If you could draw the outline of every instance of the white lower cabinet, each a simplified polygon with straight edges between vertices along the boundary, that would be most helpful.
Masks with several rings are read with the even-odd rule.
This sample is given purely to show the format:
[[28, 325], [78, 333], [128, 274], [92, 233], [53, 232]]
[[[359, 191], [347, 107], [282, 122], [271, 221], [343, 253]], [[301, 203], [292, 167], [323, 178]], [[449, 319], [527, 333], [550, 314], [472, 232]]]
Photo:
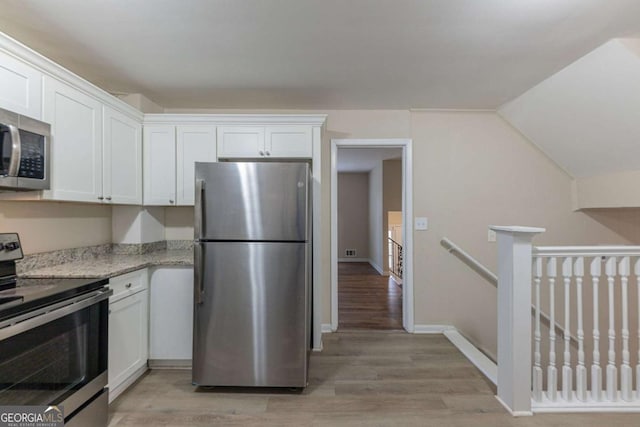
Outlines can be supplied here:
[[148, 278], [147, 268], [118, 276], [110, 279], [110, 286], [114, 293], [110, 298], [109, 311], [109, 332], [108, 373], [109, 397], [110, 402], [120, 394], [147, 370], [149, 317]]
[[150, 366], [181, 367], [190, 366], [192, 357], [193, 301], [193, 267], [160, 267], [152, 270], [150, 277], [150, 347], [149, 362]]

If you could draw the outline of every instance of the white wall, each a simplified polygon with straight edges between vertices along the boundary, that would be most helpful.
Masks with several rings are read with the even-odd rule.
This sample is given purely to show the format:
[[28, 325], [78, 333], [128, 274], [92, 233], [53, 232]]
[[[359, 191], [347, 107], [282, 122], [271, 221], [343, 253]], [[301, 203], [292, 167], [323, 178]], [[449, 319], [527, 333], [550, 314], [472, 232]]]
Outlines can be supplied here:
[[113, 206], [112, 215], [112, 237], [113, 243], [128, 244], [148, 243], [165, 240], [165, 221], [164, 208], [160, 207], [120, 206]]
[[373, 267], [381, 273], [384, 271], [383, 252], [383, 197], [383, 183], [382, 162], [369, 172], [369, 260]]

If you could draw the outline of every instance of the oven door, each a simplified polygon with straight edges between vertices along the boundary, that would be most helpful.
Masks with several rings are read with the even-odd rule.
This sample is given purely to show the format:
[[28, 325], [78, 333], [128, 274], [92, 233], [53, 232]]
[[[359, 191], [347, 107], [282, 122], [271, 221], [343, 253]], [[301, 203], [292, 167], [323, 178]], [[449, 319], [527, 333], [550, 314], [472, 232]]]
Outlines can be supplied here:
[[102, 393], [107, 383], [108, 327], [108, 297], [112, 291], [100, 290], [56, 305], [54, 309], [50, 307], [0, 323], [0, 405], [62, 405], [67, 421]]

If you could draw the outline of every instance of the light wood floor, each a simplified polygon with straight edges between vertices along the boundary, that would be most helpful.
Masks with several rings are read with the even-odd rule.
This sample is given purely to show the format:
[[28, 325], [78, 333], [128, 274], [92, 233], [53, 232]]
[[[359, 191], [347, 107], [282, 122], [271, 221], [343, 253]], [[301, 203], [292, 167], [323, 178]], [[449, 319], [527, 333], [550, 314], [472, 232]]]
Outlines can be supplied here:
[[391, 277], [381, 275], [368, 263], [338, 263], [338, 326], [340, 330], [350, 329], [402, 330], [402, 289]]
[[480, 373], [442, 335], [412, 335], [404, 333], [367, 331], [329, 334], [323, 337], [325, 350], [311, 355], [309, 386], [300, 394], [285, 390], [237, 389], [214, 388], [206, 391], [195, 391], [188, 370], [152, 370], [115, 401], [110, 407], [110, 426], [444, 426], [531, 426], [578, 426], [583, 427], [640, 426], [640, 414], [603, 415], [599, 414], [567, 415], [536, 415], [532, 417], [512, 418], [493, 397], [495, 392]]

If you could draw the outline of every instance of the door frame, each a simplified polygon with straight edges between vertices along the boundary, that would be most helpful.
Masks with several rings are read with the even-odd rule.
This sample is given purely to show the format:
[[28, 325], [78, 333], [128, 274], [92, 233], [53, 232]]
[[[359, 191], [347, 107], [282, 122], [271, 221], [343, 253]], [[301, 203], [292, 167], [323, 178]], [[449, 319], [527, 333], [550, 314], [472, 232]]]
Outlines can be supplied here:
[[337, 182], [337, 157], [339, 148], [402, 148], [402, 191], [403, 245], [403, 326], [406, 332], [414, 333], [414, 300], [413, 277], [413, 202], [412, 197], [413, 193], [412, 172], [412, 139], [331, 139], [331, 287], [331, 330], [335, 332], [338, 327], [338, 235], [337, 212], [338, 189]]

